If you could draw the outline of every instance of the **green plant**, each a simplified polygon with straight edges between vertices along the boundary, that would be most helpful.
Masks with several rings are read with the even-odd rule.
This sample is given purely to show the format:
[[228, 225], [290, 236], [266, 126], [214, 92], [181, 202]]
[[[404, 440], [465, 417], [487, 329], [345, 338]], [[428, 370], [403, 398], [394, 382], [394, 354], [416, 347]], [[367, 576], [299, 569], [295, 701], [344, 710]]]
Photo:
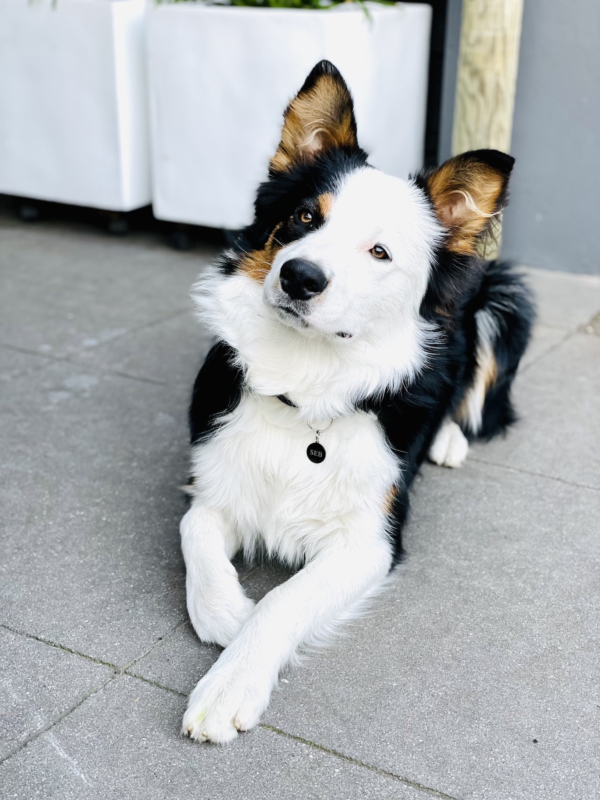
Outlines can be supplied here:
[[230, 0], [227, 4], [237, 6], [265, 7], [274, 8], [294, 8], [323, 9], [346, 2], [356, 2], [363, 7], [365, 0], [269, 0]]
[[[210, 5], [219, 5], [240, 6], [262, 8], [272, 8], [313, 9], [318, 9], [325, 10], [341, 4], [345, 2], [354, 4], [360, 7], [368, 18], [370, 19], [368, 8], [366, 4], [366, 0], [212, 0], [204, 0], [203, 4]], [[159, 3], [172, 2], [196, 2], [199, 0], [155, 0]], [[394, 5], [394, 0], [373, 0], [384, 5]]]

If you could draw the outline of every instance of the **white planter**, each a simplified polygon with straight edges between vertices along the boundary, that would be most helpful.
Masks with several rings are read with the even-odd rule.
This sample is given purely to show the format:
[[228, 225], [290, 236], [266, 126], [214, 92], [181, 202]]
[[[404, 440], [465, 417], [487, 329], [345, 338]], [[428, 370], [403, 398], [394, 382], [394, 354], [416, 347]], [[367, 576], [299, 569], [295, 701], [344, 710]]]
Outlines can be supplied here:
[[426, 107], [431, 7], [421, 4], [369, 5], [370, 21], [358, 6], [347, 3], [325, 11], [206, 6], [194, 3], [158, 4], [148, 10], [148, 46], [154, 213], [160, 219], [236, 229], [251, 222], [253, 198], [259, 182], [266, 178], [268, 163], [279, 142], [283, 111], [315, 64], [325, 58], [334, 63], [347, 81], [355, 100], [359, 142], [368, 153], [372, 164], [394, 175], [405, 177], [422, 166]]
[[144, 36], [145, 0], [0, 0], [0, 192], [100, 208], [125, 211], [148, 204], [151, 199]]

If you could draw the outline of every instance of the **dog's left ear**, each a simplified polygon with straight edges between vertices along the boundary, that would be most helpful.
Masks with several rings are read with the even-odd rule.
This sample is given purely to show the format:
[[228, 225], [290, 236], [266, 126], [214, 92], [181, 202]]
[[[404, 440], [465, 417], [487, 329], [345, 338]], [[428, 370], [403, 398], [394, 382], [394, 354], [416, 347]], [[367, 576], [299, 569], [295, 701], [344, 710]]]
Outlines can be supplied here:
[[317, 64], [310, 73], [298, 94], [290, 104], [284, 114], [284, 123], [280, 145], [270, 163], [272, 170], [276, 172], [287, 171], [295, 165], [312, 159], [317, 155], [334, 147], [351, 148], [357, 145], [356, 128], [352, 97], [346, 84], [338, 70], [331, 62], [324, 60]]
[[464, 255], [475, 254], [477, 242], [505, 205], [508, 182], [514, 163], [514, 158], [497, 150], [485, 149], [468, 152], [450, 159], [440, 167], [424, 175], [425, 186], [441, 222], [448, 231], [445, 247], [452, 252]]

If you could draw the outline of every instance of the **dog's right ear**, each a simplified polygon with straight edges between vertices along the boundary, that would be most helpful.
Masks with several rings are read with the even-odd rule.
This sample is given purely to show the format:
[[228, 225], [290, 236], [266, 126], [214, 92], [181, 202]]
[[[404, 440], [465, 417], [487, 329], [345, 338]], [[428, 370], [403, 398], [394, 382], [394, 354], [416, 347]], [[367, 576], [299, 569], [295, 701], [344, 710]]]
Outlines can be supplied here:
[[352, 148], [357, 145], [356, 128], [351, 94], [339, 71], [331, 62], [323, 60], [314, 67], [298, 94], [285, 111], [281, 141], [277, 150], [270, 163], [271, 170], [277, 172], [287, 171], [297, 164], [312, 160], [319, 154], [335, 147]]
[[438, 168], [422, 173], [414, 179], [427, 194], [446, 233], [436, 265], [432, 273], [422, 308], [446, 314], [480, 272], [481, 264], [476, 257], [480, 242], [490, 229], [494, 219], [500, 214], [506, 203], [508, 182], [515, 161], [511, 156], [492, 149], [483, 149], [462, 154], [447, 161]]
[[514, 163], [514, 157], [490, 148], [467, 152], [452, 158], [419, 178], [433, 204], [438, 217], [448, 232], [446, 246], [449, 251], [463, 255], [475, 255], [478, 240], [489, 229], [491, 222], [502, 210], [506, 202], [508, 182]]

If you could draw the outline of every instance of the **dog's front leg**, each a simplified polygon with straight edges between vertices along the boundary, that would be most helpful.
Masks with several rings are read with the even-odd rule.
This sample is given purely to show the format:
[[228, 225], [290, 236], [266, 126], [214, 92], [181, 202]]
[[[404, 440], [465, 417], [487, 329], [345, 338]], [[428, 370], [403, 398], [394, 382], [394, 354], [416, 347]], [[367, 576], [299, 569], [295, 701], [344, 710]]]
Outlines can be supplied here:
[[382, 533], [361, 542], [358, 535], [353, 543], [348, 539], [321, 552], [298, 573], [264, 597], [239, 633], [191, 694], [183, 722], [183, 732], [196, 740], [224, 743], [234, 739], [238, 730], [247, 730], [256, 725], [267, 706], [280, 672], [302, 644], [321, 639], [334, 624], [342, 619], [371, 591], [379, 586], [388, 572], [391, 564], [391, 546]]
[[235, 569], [230, 560], [240, 546], [240, 542], [233, 529], [221, 512], [195, 502], [183, 518], [180, 527], [183, 554], [186, 566], [186, 591], [188, 612], [194, 628], [200, 639], [206, 642], [227, 646], [240, 629], [254, 609], [254, 602], [244, 594]]

